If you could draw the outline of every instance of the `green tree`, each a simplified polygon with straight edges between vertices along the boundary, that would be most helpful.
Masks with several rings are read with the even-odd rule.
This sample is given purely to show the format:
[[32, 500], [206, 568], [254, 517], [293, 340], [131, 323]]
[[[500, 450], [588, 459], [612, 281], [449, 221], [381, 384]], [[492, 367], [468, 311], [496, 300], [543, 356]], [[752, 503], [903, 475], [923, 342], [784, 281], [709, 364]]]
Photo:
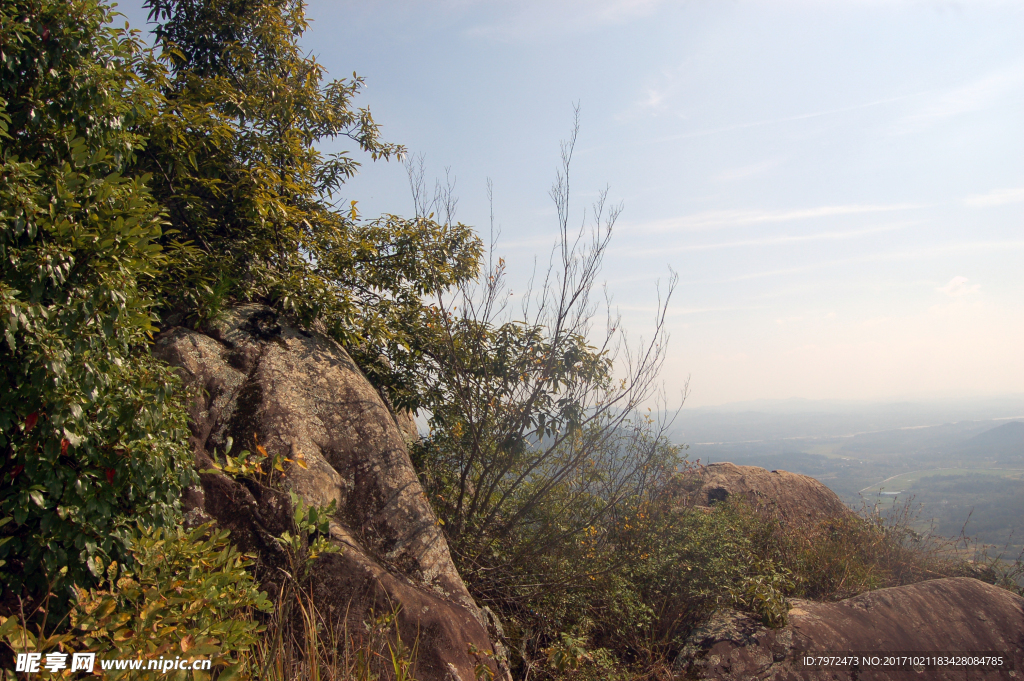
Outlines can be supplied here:
[[0, 11], [0, 319], [4, 334], [0, 350], [0, 572], [5, 608], [16, 598], [40, 599], [67, 583], [94, 584], [93, 559], [127, 561], [128, 519], [159, 525], [175, 522], [181, 488], [194, 480], [188, 462], [184, 413], [170, 394], [176, 384], [172, 372], [149, 357], [147, 346], [155, 321], [148, 292], [166, 259], [160, 246], [163, 219], [143, 177], [127, 175], [142, 140], [135, 127], [157, 102], [154, 94], [135, 74], [147, 60], [136, 37], [108, 26], [110, 10], [94, 0], [20, 0], [4, 3]]
[[423, 315], [422, 296], [434, 294], [475, 274], [481, 243], [467, 226], [387, 215], [375, 220], [360, 219], [355, 201], [339, 209], [332, 200], [359, 164], [350, 152], [325, 155], [318, 147], [331, 139], [347, 139], [373, 160], [401, 157], [404, 147], [384, 142], [368, 109], [356, 109], [352, 102], [364, 83], [361, 78], [326, 80], [323, 67], [301, 50], [298, 41], [307, 26], [301, 1], [240, 2], [236, 0], [148, 0], [163, 67], [149, 72], [148, 81], [164, 95], [160, 113], [147, 124], [148, 144], [139, 161], [153, 176], [153, 191], [167, 208], [174, 234], [165, 238], [187, 243], [167, 273], [168, 281], [190, 281], [185, 289], [167, 286], [164, 292], [167, 307], [202, 318], [214, 313], [223, 300], [258, 300], [276, 305], [307, 325], [319, 324], [358, 354], [366, 370], [401, 404], [414, 404], [417, 393], [406, 334], [415, 332]]
[[187, 461], [184, 414], [173, 397], [174, 375], [148, 355], [147, 345], [161, 317], [177, 314], [198, 324], [232, 301], [259, 300], [293, 313], [299, 322], [324, 329], [348, 344], [397, 404], [414, 404], [419, 394], [408, 338], [426, 318], [421, 298], [467, 278], [476, 270], [481, 243], [467, 226], [391, 216], [363, 221], [352, 204], [339, 211], [331, 198], [359, 165], [347, 152], [325, 157], [316, 145], [343, 135], [373, 159], [399, 156], [403, 148], [381, 141], [370, 112], [351, 106], [362, 80], [325, 81], [322, 68], [297, 45], [306, 26], [301, 2], [152, 1], [158, 49], [146, 50], [135, 34], [108, 26], [114, 14], [98, 0], [21, 0], [3, 5], [0, 22], [0, 110], [2, 157], [0, 188], [3, 349], [0, 358], [0, 446], [3, 452], [0, 506], [5, 514], [0, 550], [7, 596], [48, 593], [59, 582], [88, 583], [93, 556], [120, 561], [127, 542], [122, 520], [130, 515], [159, 525], [173, 521], [181, 488], [194, 479]]
[[421, 300], [475, 273], [481, 245], [468, 226], [392, 216], [363, 221], [352, 204], [339, 211], [331, 198], [359, 165], [349, 154], [322, 155], [317, 144], [344, 135], [372, 158], [395, 158], [403, 148], [383, 142], [369, 112], [351, 106], [362, 80], [325, 81], [322, 68], [297, 46], [306, 25], [301, 2], [152, 1], [158, 49], [146, 50], [135, 34], [108, 26], [114, 14], [98, 0], [17, 0], [0, 9], [0, 223], [0, 292], [4, 341], [0, 362], [1, 508], [5, 516], [0, 549], [6, 596], [46, 594], [60, 582], [89, 583], [91, 557], [120, 560], [127, 542], [122, 520], [130, 516], [160, 525], [174, 520], [181, 488], [194, 479], [187, 462], [184, 414], [173, 397], [174, 374], [149, 356], [146, 347], [161, 317], [177, 314], [200, 324], [222, 305], [249, 299], [271, 303], [347, 343], [397, 404], [414, 404], [419, 394], [409, 340], [427, 316]]

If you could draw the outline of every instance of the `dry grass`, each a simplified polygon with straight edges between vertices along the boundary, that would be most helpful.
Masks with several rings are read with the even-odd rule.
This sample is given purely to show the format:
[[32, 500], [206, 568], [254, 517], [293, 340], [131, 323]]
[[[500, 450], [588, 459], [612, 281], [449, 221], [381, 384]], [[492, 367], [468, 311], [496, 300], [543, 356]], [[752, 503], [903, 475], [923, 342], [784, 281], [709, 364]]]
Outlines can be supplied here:
[[349, 628], [347, 615], [340, 624], [319, 610], [310, 594], [293, 589], [280, 598], [274, 613], [265, 624], [264, 636], [247, 658], [250, 676], [271, 681], [415, 681], [415, 662], [418, 650], [418, 640], [409, 645], [402, 639], [398, 624], [398, 606], [380, 615], [374, 613], [355, 631]]
[[914, 531], [919, 511], [911, 499], [881, 512], [878, 504], [869, 507], [864, 503], [859, 513], [846, 517], [828, 519], [810, 527], [787, 527], [772, 517], [765, 521], [760, 542], [765, 552], [776, 556], [796, 577], [795, 595], [816, 600], [828, 601], [844, 599], [869, 590], [910, 584], [936, 578], [969, 576], [1012, 589], [1022, 573], [1020, 557], [1015, 563], [1005, 562], [999, 554], [992, 558], [991, 552], [963, 530], [957, 538], [942, 537], [930, 532]]

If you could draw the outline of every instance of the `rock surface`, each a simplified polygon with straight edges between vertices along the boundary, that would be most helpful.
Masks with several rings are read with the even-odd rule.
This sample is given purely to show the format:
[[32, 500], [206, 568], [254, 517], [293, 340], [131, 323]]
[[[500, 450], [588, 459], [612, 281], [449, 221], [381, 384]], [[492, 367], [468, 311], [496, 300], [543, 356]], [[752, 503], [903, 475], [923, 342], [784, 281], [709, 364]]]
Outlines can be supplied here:
[[[944, 681], [958, 679], [1024, 679], [1024, 599], [1007, 591], [971, 578], [948, 578], [874, 591], [832, 604], [793, 600], [788, 626], [772, 631], [740, 613], [720, 613], [711, 623], [693, 635], [678, 664], [689, 678], [744, 681], [814, 681], [823, 680], [900, 681], [914, 679]], [[1004, 657], [1004, 668], [958, 667], [925, 667], [897, 669], [880, 665], [806, 667], [799, 661], [807, 655], [869, 654], [881, 658], [897, 653], [994, 653]]]
[[695, 501], [698, 506], [710, 506], [737, 494], [760, 509], [778, 513], [784, 521], [800, 524], [813, 524], [825, 519], [850, 515], [851, 511], [834, 492], [818, 481], [808, 476], [777, 470], [769, 471], [762, 468], [750, 466], [740, 466], [730, 463], [714, 463], [703, 468]]
[[[153, 353], [177, 368], [195, 392], [189, 410], [196, 464], [200, 470], [210, 469], [214, 450], [223, 458], [229, 436], [234, 442], [232, 453], [262, 445], [270, 455], [304, 460], [307, 468], [288, 463], [280, 483], [312, 505], [337, 504], [338, 512], [330, 525], [330, 537], [344, 551], [319, 557], [314, 569], [312, 589], [320, 611], [334, 613], [336, 624], [359, 632], [372, 611], [378, 615], [400, 606], [399, 623], [404, 642], [418, 641], [417, 679], [471, 681], [479, 658], [469, 652], [471, 646], [482, 651], [493, 650], [483, 618], [453, 565], [446, 543], [409, 459], [405, 441], [415, 433], [411, 417], [395, 418], [342, 347], [326, 337], [286, 326], [268, 307], [249, 305], [229, 311], [203, 333], [179, 326], [159, 335]], [[184, 498], [187, 521], [197, 523], [211, 517], [231, 531], [233, 539], [244, 551], [256, 551], [267, 566], [283, 565], [287, 558], [274, 538], [290, 528], [291, 504], [285, 492], [211, 473], [203, 473], [201, 489], [190, 489]]]

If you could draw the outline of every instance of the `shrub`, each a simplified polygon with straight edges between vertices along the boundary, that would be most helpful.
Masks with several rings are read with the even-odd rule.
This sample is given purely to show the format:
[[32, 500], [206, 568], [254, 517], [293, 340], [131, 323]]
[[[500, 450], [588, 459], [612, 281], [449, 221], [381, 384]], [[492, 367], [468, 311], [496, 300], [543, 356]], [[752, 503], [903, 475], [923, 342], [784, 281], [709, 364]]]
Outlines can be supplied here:
[[[668, 670], [692, 633], [720, 609], [744, 610], [769, 627], [784, 626], [792, 597], [837, 601], [871, 589], [902, 585], [938, 577], [980, 574], [978, 568], [965, 560], [965, 551], [950, 540], [928, 540], [912, 531], [907, 508], [883, 517], [873, 510], [808, 525], [786, 524], [769, 509], [754, 507], [737, 497], [708, 508], [689, 507], [682, 485], [663, 479], [662, 493], [625, 513], [609, 516], [572, 543], [542, 553], [511, 582], [526, 585], [558, 582], [558, 590], [519, 589], [492, 603], [505, 622], [516, 670], [547, 678], [657, 678]], [[1012, 566], [991, 576], [1012, 590]]]
[[[949, 539], [933, 535], [922, 535], [913, 529], [914, 520], [912, 503], [908, 501], [883, 515], [876, 509], [862, 509], [860, 513], [825, 519], [811, 525], [788, 526], [773, 518], [765, 518], [758, 536], [760, 550], [793, 572], [794, 578], [793, 595], [823, 601], [841, 600], [872, 589], [904, 585], [940, 577], [968, 575], [983, 577], [981, 569], [970, 569], [974, 555], [969, 538]], [[994, 573], [988, 581], [996, 581]]]
[[66, 584], [97, 584], [96, 561], [128, 563], [129, 520], [167, 526], [175, 521], [181, 488], [194, 480], [188, 461], [184, 412], [172, 396], [176, 383], [171, 370], [149, 358], [147, 347], [155, 322], [148, 288], [166, 260], [157, 242], [162, 236], [161, 215], [142, 178], [123, 176], [140, 141], [132, 126], [154, 101], [133, 73], [144, 59], [136, 37], [106, 26], [111, 11], [94, 0], [15, 0], [0, 7], [0, 213], [0, 495], [0, 515], [12, 519], [0, 528], [0, 609], [9, 613], [18, 597], [37, 604], [53, 589], [59, 596], [49, 602], [58, 609], [71, 597]]
[[[47, 636], [44, 623], [33, 636], [27, 623], [11, 616], [0, 624], [0, 635], [15, 652], [83, 651], [97, 653], [98, 658], [143, 659], [212, 658], [215, 677], [226, 681], [241, 672], [241, 657], [257, 643], [261, 628], [252, 617], [253, 611], [269, 612], [272, 604], [259, 592], [246, 566], [253, 559], [240, 553], [228, 542], [227, 533], [205, 525], [192, 530], [139, 528], [128, 536], [133, 567], [126, 568], [113, 561], [105, 565], [99, 557], [92, 558], [94, 571], [105, 576], [97, 588], [76, 587], [77, 597], [70, 610], [68, 631]], [[206, 672], [176, 671], [167, 678], [203, 680], [210, 677]], [[129, 673], [108, 672], [118, 679]]]

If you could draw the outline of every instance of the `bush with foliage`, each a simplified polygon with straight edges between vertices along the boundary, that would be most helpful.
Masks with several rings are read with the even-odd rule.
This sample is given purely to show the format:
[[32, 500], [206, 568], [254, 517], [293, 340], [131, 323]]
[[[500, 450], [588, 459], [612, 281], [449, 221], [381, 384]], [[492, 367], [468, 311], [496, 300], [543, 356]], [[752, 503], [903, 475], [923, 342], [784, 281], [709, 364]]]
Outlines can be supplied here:
[[[167, 212], [174, 234], [164, 242], [187, 241], [165, 273], [164, 309], [200, 323], [227, 302], [256, 300], [277, 306], [306, 326], [317, 324], [347, 346], [373, 380], [398, 407], [417, 406], [420, 387], [413, 369], [418, 357], [410, 351], [411, 339], [425, 326], [423, 298], [465, 280], [477, 270], [481, 243], [470, 228], [458, 223], [440, 224], [426, 216], [411, 220], [389, 214], [373, 221], [360, 219], [355, 201], [341, 211], [331, 199], [360, 165], [348, 151], [326, 156], [317, 148], [325, 141], [344, 137], [373, 159], [400, 157], [405, 149], [383, 141], [368, 109], [355, 109], [352, 101], [364, 84], [361, 78], [326, 80], [323, 68], [297, 44], [307, 26], [303, 3], [286, 0], [246, 3], [229, 0], [148, 0], [160, 61], [143, 75], [163, 98], [157, 115], [146, 122], [147, 147], [139, 158], [139, 168], [152, 174], [152, 190]], [[189, 288], [169, 285], [188, 280]]]
[[171, 394], [176, 383], [171, 370], [148, 357], [147, 343], [154, 329], [153, 300], [146, 292], [164, 264], [162, 217], [143, 177], [126, 175], [141, 139], [132, 126], [154, 100], [134, 74], [143, 57], [133, 36], [108, 26], [110, 11], [94, 0], [67, 2], [26, 0], [4, 3], [0, 11], [0, 263], [0, 495], [0, 513], [11, 520], [0, 529], [0, 581], [6, 610], [19, 597], [35, 603], [68, 583], [88, 585], [97, 581], [96, 560], [126, 562], [130, 519], [165, 526], [175, 521], [181, 489], [195, 478], [188, 465], [184, 413]]
[[[241, 672], [241, 657], [258, 642], [260, 628], [251, 615], [254, 610], [268, 612], [272, 608], [264, 593], [259, 592], [246, 566], [252, 560], [230, 545], [226, 531], [217, 531], [208, 525], [189, 530], [140, 528], [130, 533], [131, 569], [95, 556], [93, 570], [104, 576], [100, 586], [91, 588], [76, 587], [77, 596], [69, 615], [70, 630], [47, 635], [45, 623], [33, 634], [19, 617], [0, 618], [0, 637], [16, 652], [90, 651], [102, 659], [211, 659], [216, 678], [227, 681]], [[204, 680], [210, 678], [209, 672], [177, 670], [168, 678]], [[127, 678], [131, 673], [111, 671], [113, 678]]]
[[[562, 149], [562, 168], [551, 191], [557, 209], [560, 238], [541, 286], [520, 296], [524, 304], [520, 311], [509, 310], [503, 261], [491, 262], [454, 290], [437, 293], [427, 314], [428, 324], [412, 346], [420, 359], [417, 370], [424, 392], [420, 402], [429, 414], [430, 432], [412, 454], [462, 574], [476, 594], [490, 601], [519, 599], [518, 572], [546, 556], [553, 559], [563, 547], [573, 545], [586, 530], [640, 502], [679, 461], [678, 450], [667, 445], [663, 436], [665, 426], [642, 409], [658, 392], [657, 378], [666, 347], [664, 316], [676, 277], [672, 277], [668, 294], [658, 303], [653, 336], [631, 348], [616, 316], [611, 310], [603, 334], [592, 333], [594, 288], [620, 208], [608, 206], [604, 193], [589, 212], [592, 226], [570, 229], [569, 174], [579, 121]], [[452, 218], [455, 200], [444, 188], [429, 206], [417, 172], [411, 168], [417, 210]]]
[[[592, 344], [593, 290], [620, 208], [608, 208], [604, 194], [590, 212], [593, 228], [570, 231], [569, 173], [578, 124], [563, 149], [563, 165], [552, 190], [561, 238], [540, 288], [523, 296], [522, 310], [509, 311], [501, 259], [452, 292], [438, 294], [415, 346], [431, 432], [414, 447], [413, 458], [442, 526], [457, 565], [472, 594], [497, 612], [509, 636], [518, 673], [590, 674], [601, 679], [635, 665], [652, 665], [680, 648], [686, 635], [715, 609], [729, 604], [749, 609], [774, 627], [784, 622], [790, 585], [788, 569], [768, 557], [758, 557], [752, 517], [726, 506], [711, 514], [676, 511], [679, 470], [687, 468], [682, 449], [670, 444], [646, 404], [657, 396], [657, 379], [665, 351], [664, 318], [676, 277], [658, 305], [653, 337], [631, 348], [616, 316], [610, 313], [601, 341]], [[443, 186], [430, 205], [421, 186], [422, 171], [410, 166], [416, 210], [453, 218], [454, 199]]]
[[[649, 496], [603, 518], [573, 540], [537, 551], [530, 562], [517, 563], [505, 598], [490, 598], [490, 604], [503, 620], [517, 673], [535, 678], [633, 679], [666, 673], [685, 646], [688, 637], [718, 610], [733, 609], [747, 612], [770, 628], [786, 625], [790, 597], [838, 600], [872, 589], [913, 583], [931, 578], [964, 575], [970, 564], [951, 542], [925, 540], [911, 530], [906, 512], [886, 517], [871, 511], [809, 525], [785, 523], [767, 508], [756, 508], [738, 499], [717, 503], [710, 509], [690, 506], [685, 479], [693, 472], [685, 465], [681, 477], [664, 476]], [[506, 550], [514, 552], [527, 534], [512, 534]]]
[[565, 655], [566, 635], [576, 642], [580, 667], [573, 673], [589, 678], [632, 678], [671, 663], [692, 631], [722, 607], [747, 610], [770, 626], [783, 625], [793, 584], [790, 571], [772, 560], [756, 542], [763, 521], [742, 504], [720, 504], [710, 511], [679, 504], [669, 480], [658, 495], [595, 526], [575, 543], [575, 554], [566, 546], [557, 565], [549, 556], [536, 561], [536, 571], [529, 573], [534, 579], [559, 575], [562, 588], [544, 593], [523, 592], [523, 600], [514, 608], [507, 601], [497, 605], [506, 620], [519, 667], [557, 678], [555, 653]]
[[[647, 674], [674, 657], [694, 628], [722, 606], [746, 609], [771, 627], [785, 623], [788, 596], [836, 599], [867, 589], [951, 573], [956, 564], [923, 550], [906, 525], [867, 516], [796, 529], [736, 502], [705, 511], [680, 505], [678, 477], [686, 458], [647, 412], [665, 354], [664, 312], [676, 278], [658, 304], [653, 337], [630, 347], [615, 315], [594, 335], [592, 293], [619, 209], [597, 201], [591, 232], [570, 230], [569, 170], [576, 132], [563, 148], [563, 167], [552, 190], [561, 238], [541, 285], [515, 314], [508, 311], [502, 260], [483, 267], [483, 244], [470, 228], [456, 221], [450, 189], [441, 188], [432, 207], [414, 176], [416, 218], [361, 219], [355, 202], [339, 208], [332, 199], [359, 165], [351, 153], [324, 156], [317, 145], [342, 136], [373, 159], [400, 157], [405, 149], [383, 141], [369, 110], [353, 108], [362, 79], [326, 80], [322, 67], [298, 46], [306, 24], [303, 3], [292, 0], [147, 0], [156, 28], [156, 49], [146, 50], [135, 35], [108, 25], [113, 13], [99, 0], [11, 0], [0, 7], [0, 495], [0, 634], [10, 646], [162, 654], [219, 654], [223, 679], [243, 661], [276, 678], [319, 677], [321, 662], [350, 675], [372, 677], [387, 646], [394, 676], [411, 673], [413, 645], [388, 637], [393, 615], [369, 622], [370, 647], [335, 629], [302, 593], [304, 572], [327, 543], [323, 536], [331, 509], [310, 509], [293, 500], [295, 529], [278, 539], [294, 559], [287, 603], [269, 620], [257, 615], [270, 607], [222, 533], [176, 529], [180, 491], [195, 480], [187, 450], [185, 417], [173, 372], [150, 357], [147, 345], [161, 320], [202, 325], [227, 304], [265, 302], [343, 342], [394, 407], [426, 410], [432, 431], [412, 453], [468, 588], [504, 620], [516, 670], [531, 676], [602, 678]], [[223, 470], [243, 474], [250, 461], [236, 459]], [[270, 621], [273, 637], [257, 640], [260, 622]]]
[[838, 518], [830, 518], [808, 527], [786, 528], [776, 521], [767, 521], [758, 541], [794, 573], [796, 581], [793, 593], [801, 597], [827, 601], [844, 599], [868, 590], [910, 584], [939, 577], [972, 576], [993, 583], [999, 582], [999, 560], [987, 560], [967, 536], [951, 539], [935, 535], [924, 536], [913, 529], [916, 520], [912, 502], [894, 505], [885, 515], [876, 508], [863, 508], [860, 513]]

